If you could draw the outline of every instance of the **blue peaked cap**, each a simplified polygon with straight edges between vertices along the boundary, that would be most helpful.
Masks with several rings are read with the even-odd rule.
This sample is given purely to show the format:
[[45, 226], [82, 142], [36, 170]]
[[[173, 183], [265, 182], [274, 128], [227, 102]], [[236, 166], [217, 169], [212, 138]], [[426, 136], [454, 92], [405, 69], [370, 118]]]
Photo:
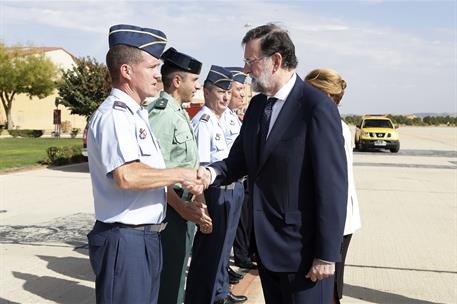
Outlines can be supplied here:
[[232, 73], [228, 70], [220, 66], [212, 65], [205, 81], [205, 82], [209, 82], [217, 86], [222, 89], [227, 90], [231, 89], [231, 85], [233, 78], [233, 77]]
[[124, 24], [119, 24], [111, 27], [109, 31], [109, 46], [110, 48], [116, 45], [126, 45], [138, 48], [148, 53], [159, 60], [164, 49], [167, 42], [166, 35], [162, 31], [148, 28], [141, 28], [136, 26]]
[[246, 80], [247, 74], [244, 73], [242, 67], [224, 67], [225, 69], [230, 71], [233, 75], [233, 80], [238, 82], [244, 84]]

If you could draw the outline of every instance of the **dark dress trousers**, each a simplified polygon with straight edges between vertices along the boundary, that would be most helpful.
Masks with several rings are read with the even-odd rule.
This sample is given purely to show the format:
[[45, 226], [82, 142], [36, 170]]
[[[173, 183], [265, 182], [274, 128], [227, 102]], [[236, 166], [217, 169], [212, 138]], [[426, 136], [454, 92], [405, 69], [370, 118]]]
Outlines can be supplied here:
[[[332, 294], [333, 277], [328, 285], [326, 280], [314, 283], [304, 277], [310, 268], [314, 258], [330, 261], [339, 261], [341, 257], [341, 244], [346, 213], [347, 193], [347, 170], [340, 116], [336, 106], [329, 98], [320, 91], [305, 83], [298, 77], [274, 124], [263, 148], [259, 149], [259, 124], [267, 98], [262, 93], [253, 97], [246, 113], [240, 133], [226, 159], [211, 165], [222, 173], [215, 180], [215, 185], [230, 183], [248, 174], [253, 213], [253, 231], [263, 289], [274, 290], [265, 294], [266, 303], [325, 303], [327, 294]], [[285, 274], [288, 280], [280, 280]], [[296, 274], [300, 280], [295, 280]]]

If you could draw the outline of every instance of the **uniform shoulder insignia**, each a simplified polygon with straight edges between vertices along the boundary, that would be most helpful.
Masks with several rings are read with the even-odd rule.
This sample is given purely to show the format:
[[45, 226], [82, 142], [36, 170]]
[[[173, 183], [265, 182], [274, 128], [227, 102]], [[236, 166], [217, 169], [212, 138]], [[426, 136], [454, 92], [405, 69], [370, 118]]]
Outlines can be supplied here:
[[133, 115], [133, 113], [128, 106], [124, 102], [117, 100], [116, 100], [113, 105], [113, 109], [115, 109], [123, 111], [127, 111], [127, 110], [131, 112]]
[[166, 108], [168, 100], [165, 98], [161, 98], [157, 99], [154, 103], [154, 108], [157, 109], [162, 110]]
[[200, 121], [208, 122], [210, 118], [210, 115], [208, 114], [203, 114], [200, 119]]

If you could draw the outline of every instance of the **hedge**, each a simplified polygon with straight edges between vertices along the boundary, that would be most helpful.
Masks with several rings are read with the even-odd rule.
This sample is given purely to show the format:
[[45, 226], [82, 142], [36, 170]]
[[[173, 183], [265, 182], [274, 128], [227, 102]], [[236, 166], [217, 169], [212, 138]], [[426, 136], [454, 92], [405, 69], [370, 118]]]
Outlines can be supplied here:
[[86, 161], [86, 158], [82, 154], [82, 147], [78, 146], [69, 146], [57, 147], [53, 146], [48, 148], [47, 151], [48, 158], [47, 163], [54, 165], [62, 165], [74, 163], [78, 163]]
[[29, 129], [18, 129], [16, 130], [8, 130], [8, 133], [12, 136], [16, 138], [17, 137], [40, 138], [43, 134], [43, 130]]

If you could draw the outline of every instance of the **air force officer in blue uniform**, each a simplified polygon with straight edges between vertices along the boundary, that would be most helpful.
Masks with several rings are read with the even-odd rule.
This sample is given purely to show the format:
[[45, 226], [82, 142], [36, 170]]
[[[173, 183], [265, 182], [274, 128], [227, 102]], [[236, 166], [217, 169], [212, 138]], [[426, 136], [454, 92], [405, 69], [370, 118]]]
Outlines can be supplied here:
[[143, 303], [152, 304], [157, 302], [162, 262], [162, 252], [159, 233], [166, 227], [162, 222], [165, 216], [167, 195], [166, 186], [176, 183], [183, 183], [188, 189], [198, 193], [196, 169], [186, 169], [182, 168], [166, 169], [157, 140], [151, 130], [148, 120], [148, 113], [142, 106], [144, 98], [157, 95], [157, 80], [160, 75], [158, 68], [160, 63], [159, 59], [167, 41], [164, 33], [158, 30], [122, 24], [110, 27], [107, 61], [113, 87], [111, 93], [95, 112], [89, 121], [88, 140], [89, 165], [93, 189], [96, 222], [92, 230], [88, 235], [90, 263], [96, 276], [96, 303]]
[[241, 131], [226, 159], [211, 165], [212, 179], [216, 176], [215, 185], [232, 182], [247, 174], [253, 206], [253, 231], [263, 292], [266, 304], [325, 304], [332, 303], [334, 263], [339, 260], [346, 212], [347, 188], [347, 172], [344, 146], [339, 115], [336, 105], [323, 93], [302, 81], [295, 73], [297, 63], [294, 46], [287, 32], [274, 24], [267, 24], [250, 30], [243, 39], [245, 63], [245, 71], [252, 79], [253, 90], [261, 93], [252, 98], [241, 127]]
[[[185, 299], [185, 304], [236, 303], [246, 301], [245, 297], [238, 297], [231, 294], [229, 290], [229, 280], [227, 271], [229, 254], [235, 235], [235, 230], [238, 222], [243, 193], [243, 189], [241, 183], [233, 183], [227, 186], [211, 187], [205, 191], [205, 199], [207, 203], [208, 212], [213, 222], [213, 230], [211, 234], [204, 234], [199, 231], [195, 237], [192, 252], [192, 256], [187, 283]], [[229, 148], [225, 135], [225, 127], [224, 116], [230, 97], [233, 74], [222, 67], [212, 65], [204, 84], [204, 91], [205, 105], [195, 116], [192, 121], [194, 128], [199, 152], [200, 164], [206, 165], [226, 158], [229, 152]]]

